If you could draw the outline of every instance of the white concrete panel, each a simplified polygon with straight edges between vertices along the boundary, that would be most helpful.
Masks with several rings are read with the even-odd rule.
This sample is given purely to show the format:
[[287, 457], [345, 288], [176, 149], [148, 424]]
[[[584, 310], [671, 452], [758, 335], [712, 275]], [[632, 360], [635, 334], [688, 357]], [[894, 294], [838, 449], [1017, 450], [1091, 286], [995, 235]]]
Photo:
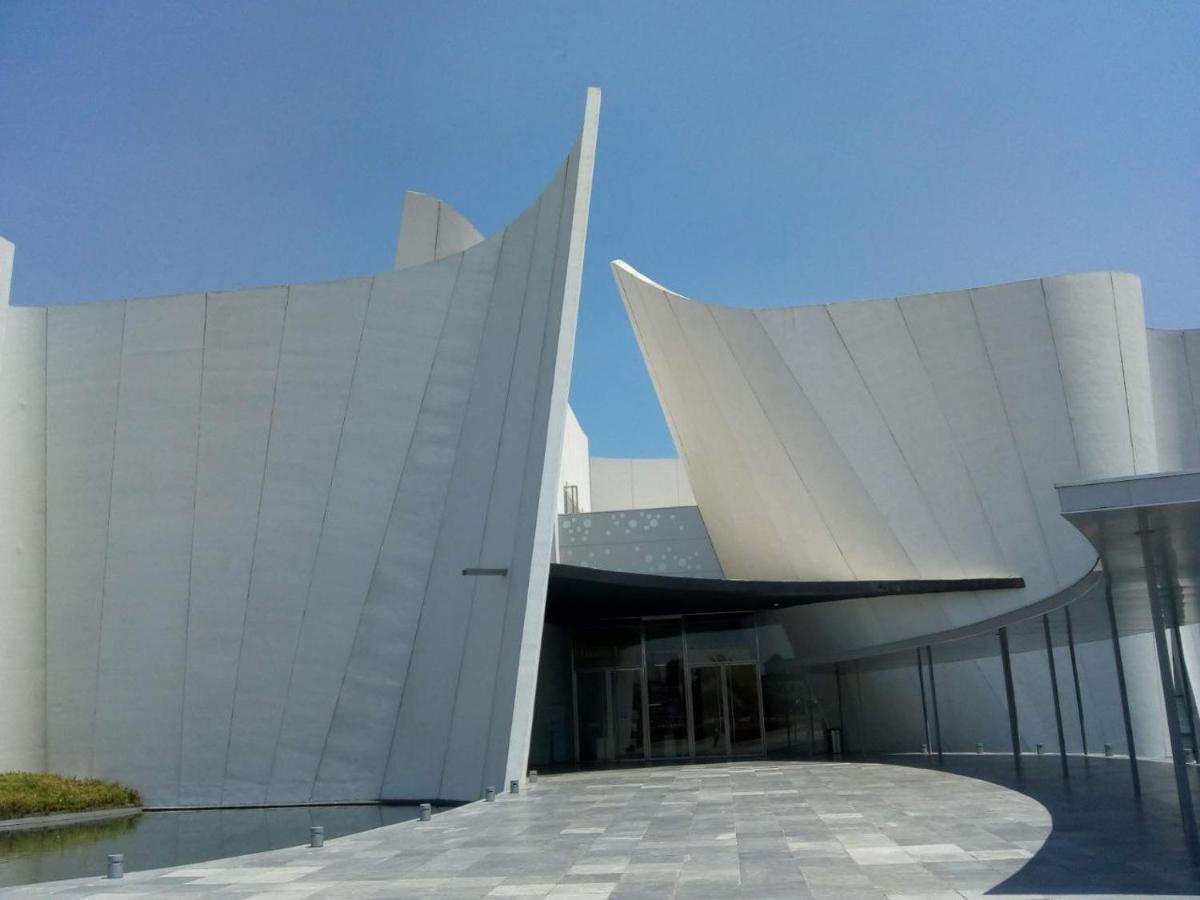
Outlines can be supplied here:
[[948, 558], [938, 570], [924, 573], [928, 578], [981, 577], [1011, 574], [997, 550], [995, 539], [933, 390], [896, 301], [875, 301], [829, 306], [830, 314], [856, 365], [952, 549], [953, 561]]
[[7, 317], [6, 326], [0, 326], [0, 724], [0, 770], [42, 771], [46, 764], [46, 679], [45, 584], [46, 560], [45, 496], [45, 378], [46, 310], [19, 308], [6, 310], [8, 276], [11, 272], [12, 245], [0, 239], [0, 321]]
[[[736, 358], [739, 368], [769, 420], [772, 431], [786, 454], [786, 466], [795, 472], [811, 496], [816, 522], [806, 518], [794, 532], [808, 542], [814, 535], [828, 530], [837, 555], [832, 571], [849, 570], [842, 578], [871, 578], [874, 572], [908, 572], [907, 577], [917, 577], [915, 569], [858, 477], [821, 420], [757, 317], [718, 307], [709, 307]], [[821, 580], [818, 571], [801, 571], [801, 577]], [[776, 486], [783, 497], [790, 496], [784, 480]]]
[[1173, 471], [1200, 466], [1200, 441], [1188, 350], [1187, 332], [1151, 329], [1147, 331], [1147, 338], [1154, 406], [1155, 431], [1159, 465], [1162, 471]]
[[923, 576], [935, 570], [950, 553], [949, 545], [902, 455], [843, 340], [838, 333], [827, 307], [817, 306], [778, 310], [761, 310], [756, 313], [815, 412], [852, 467], [916, 572]]
[[[503, 565], [531, 552], [525, 542], [532, 543], [544, 473], [542, 461], [550, 457], [553, 482], [547, 496], [553, 521], [566, 416], [564, 393], [554, 445], [546, 446], [547, 425], [537, 425], [538, 407], [550, 405], [547, 377], [552, 382], [559, 335], [558, 291], [551, 288], [556, 279], [557, 248], [570, 237], [562, 231], [562, 211], [571, 201], [569, 186], [578, 178], [576, 150], [559, 178], [542, 196], [526, 283], [519, 288], [521, 313], [517, 332], [513, 336], [513, 352], [503, 416], [490, 477], [489, 502], [476, 565]], [[526, 597], [513, 598], [507, 579], [475, 578], [473, 583], [467, 633], [454, 682], [456, 688], [438, 792], [441, 796], [480, 796], [483, 790], [494, 694], [474, 690], [479, 681], [501, 667], [502, 643], [495, 638], [503, 632], [509, 604], [515, 601], [524, 608]], [[526, 591], [530, 574], [527, 563], [509, 564], [521, 592]], [[529, 532], [523, 541], [514, 532], [513, 523]], [[393, 757], [393, 772], [399, 768], [399, 758]], [[539, 461], [537, 466], [526, 466], [528, 458]], [[517, 661], [515, 652], [511, 661], [515, 671]], [[495, 768], [495, 775], [503, 775], [503, 768]]]
[[1127, 425], [1133, 446], [1134, 464], [1133, 473], [1143, 473], [1159, 471], [1152, 385], [1149, 362], [1148, 343], [1140, 278], [1126, 273], [1109, 272], [1114, 298], [1119, 344], [1118, 350], [1124, 380], [1127, 409]]
[[542, 367], [538, 375], [529, 453], [524, 461], [525, 483], [530, 488], [520, 506], [513, 544], [516, 578], [510, 580], [496, 677], [494, 681], [482, 782], [503, 771], [503, 781], [524, 780], [528, 759], [550, 561], [555, 529], [553, 492], [561, 463], [559, 455], [570, 386], [597, 143], [601, 95], [598, 87], [588, 89], [582, 130], [569, 160], [567, 190], [563, 205], [551, 287], [557, 301], [550, 306], [542, 348]]
[[457, 450], [489, 296], [502, 242], [495, 236], [468, 250], [462, 257], [445, 326], [418, 415], [415, 432], [395, 494], [386, 531], [374, 569], [314, 787], [314, 800], [379, 797], [425, 594], [437, 538], [445, 497]]
[[402, 273], [375, 277], [326, 514], [305, 607], [299, 643], [290, 674], [286, 708], [277, 743], [268, 799], [275, 803], [309, 800], [356, 629], [403, 465], [409, 449], [460, 260], [450, 259], [437, 266], [425, 266]]
[[125, 303], [108, 303], [48, 308], [47, 369], [47, 713], [48, 769], [76, 775], [90, 774], [97, 698], [102, 600], [104, 588]]
[[405, 192], [401, 225], [394, 266], [396, 270], [436, 261], [461, 252], [481, 241], [483, 237], [467, 219], [447, 204], [437, 198], [418, 192]]
[[196, 481], [195, 521], [192, 547], [180, 768], [181, 792], [177, 802], [185, 804], [220, 804], [222, 797], [239, 650], [246, 613], [246, 606], [287, 297], [286, 287], [208, 294]]
[[151, 802], [171, 802], [178, 790], [184, 676], [205, 311], [205, 295], [126, 301], [109, 520], [99, 639], [98, 691], [92, 769], [96, 775], [137, 785]]
[[239, 656], [226, 771], [224, 802], [264, 802], [304, 609], [324, 519], [364, 323], [370, 278], [292, 287], [289, 294], [278, 372], [243, 634]]
[[592, 457], [589, 462], [589, 472], [592, 489], [592, 511], [599, 511], [633, 509], [632, 460], [623, 458], [608, 458]]
[[1078, 532], [1061, 518], [1053, 484], [1074, 479], [1079, 471], [1079, 460], [1056, 350], [1041, 284], [1038, 280], [972, 290], [972, 301], [1005, 408], [1010, 427], [1048, 546], [1060, 588], [1074, 583], [1093, 567], [1096, 555]]
[[1109, 272], [1042, 279], [1052, 332], [1080, 463], [1080, 478], [1100, 478], [1136, 472], [1131, 434], [1127, 389], [1117, 325], [1117, 305]]
[[901, 310], [959, 454], [967, 469], [1009, 573], [1021, 575], [1032, 590], [1052, 593], [1059, 586], [1015, 440], [986, 346], [982, 338], [970, 298], [958, 292], [900, 301]]

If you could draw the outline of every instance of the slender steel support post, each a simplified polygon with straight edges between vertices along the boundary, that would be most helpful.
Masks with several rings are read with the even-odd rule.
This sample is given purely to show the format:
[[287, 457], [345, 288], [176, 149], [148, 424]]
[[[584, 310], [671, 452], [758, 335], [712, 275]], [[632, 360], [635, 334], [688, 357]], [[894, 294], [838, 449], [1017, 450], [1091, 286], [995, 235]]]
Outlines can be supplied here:
[[940, 728], [940, 716], [937, 698], [933, 659], [931, 646], [926, 646], [926, 654], [928, 665], [931, 698], [937, 751], [938, 764], [942, 765], [944, 761], [942, 736]]
[[1157, 657], [1171, 748], [1176, 785], [1185, 839], [1193, 865], [1200, 865], [1200, 833], [1198, 833], [1186, 762], [1182, 746], [1174, 678], [1166, 638], [1162, 604], [1159, 589], [1155, 558], [1151, 544], [1151, 534], [1145, 513], [1139, 511], [1138, 518], [1140, 540]]
[[[1119, 693], [1122, 709], [1124, 726], [1130, 763], [1132, 783], [1135, 796], [1141, 797], [1140, 778], [1138, 768], [1123, 660], [1119, 639], [1119, 633], [1112, 593], [1111, 576], [1105, 571], [1105, 599], [1110, 625], [1116, 671], [1118, 679]], [[1105, 755], [1109, 757], [1110, 744], [1105, 744]]]
[[1068, 606], [1063, 608], [1065, 616], [1069, 651], [1080, 729], [1081, 740], [1083, 753], [1086, 759], [1088, 752], [1080, 683], [1075, 648], [1070, 610]]
[[859, 743], [859, 753], [863, 756], [867, 756], [867, 729], [863, 707], [863, 692], [861, 678], [861, 661], [855, 661], [856, 708], [856, 725], [861, 734], [862, 739]]
[[1046, 644], [1050, 679], [1051, 683], [1061, 764], [1064, 778], [1069, 778], [1069, 772], [1062, 715], [1058, 688], [1051, 627], [1048, 614], [1043, 614], [1042, 619]]
[[925, 745], [927, 749], [932, 746], [929, 723], [923, 674], [921, 650], [917, 647], [917, 670], [919, 681], [924, 728]]
[[842, 743], [841, 750], [843, 755], [848, 754], [848, 749], [847, 732], [845, 726], [841, 673], [840, 663], [835, 663], [834, 667], [837, 701], [839, 730], [841, 731], [841, 739]]
[[1177, 607], [1173, 611], [1172, 634], [1175, 658], [1177, 665], [1179, 679], [1189, 719], [1190, 734], [1193, 752], [1200, 748], [1197, 743], [1195, 700], [1192, 690], [1178, 623], [1178, 612]]
[[812, 758], [815, 754], [815, 730], [814, 711], [815, 699], [813, 695], [809, 678], [806, 675], [805, 682], [807, 696], [808, 716], [809, 744], [809, 757]]
[[1002, 626], [999, 630], [999, 635], [1007, 704], [1008, 709], [1014, 766], [1019, 775], [1021, 771], [1021, 753], [1017, 711], [1016, 706], [1009, 647], [1007, 628]]

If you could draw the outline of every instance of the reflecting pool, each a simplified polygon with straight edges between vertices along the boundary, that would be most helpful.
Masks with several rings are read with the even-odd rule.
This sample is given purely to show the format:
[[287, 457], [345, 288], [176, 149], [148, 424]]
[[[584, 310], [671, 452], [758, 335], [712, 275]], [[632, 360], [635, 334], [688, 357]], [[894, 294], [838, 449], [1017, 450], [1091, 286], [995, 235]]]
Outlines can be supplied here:
[[104, 875], [108, 853], [124, 853], [126, 871], [191, 864], [219, 858], [307, 844], [311, 825], [321, 825], [328, 839], [419, 817], [418, 806], [338, 806], [145, 812], [139, 816], [38, 831], [0, 832], [0, 886]]

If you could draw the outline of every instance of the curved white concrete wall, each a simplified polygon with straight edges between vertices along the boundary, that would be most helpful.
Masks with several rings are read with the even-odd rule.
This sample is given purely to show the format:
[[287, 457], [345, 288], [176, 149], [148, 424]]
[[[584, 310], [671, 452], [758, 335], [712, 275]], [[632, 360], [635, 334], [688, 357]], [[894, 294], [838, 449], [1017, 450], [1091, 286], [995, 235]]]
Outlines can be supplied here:
[[[471, 799], [524, 774], [551, 549], [599, 105], [592, 91], [579, 140], [541, 197], [506, 229], [484, 240], [452, 210], [429, 197], [414, 201], [399, 249], [410, 264], [394, 272], [336, 282], [21, 311], [31, 336], [40, 316], [47, 335], [26, 350], [48, 349], [41, 372], [47, 393], [45, 466], [48, 765], [53, 771], [111, 777], [141, 788], [149, 804], [220, 804], [390, 798]], [[441, 225], [432, 243], [416, 240], [431, 211]], [[464, 577], [470, 567], [506, 567], [507, 577]], [[17, 389], [4, 378], [0, 398]]]
[[1200, 467], [1200, 330], [1170, 330], [1148, 329], [1147, 334], [1152, 381], [1159, 465], [1162, 472]]
[[45, 311], [7, 308], [15, 248], [0, 238], [0, 772], [12, 769], [39, 771], [45, 766], [45, 479]]
[[1157, 469], [1153, 405], [1139, 280], [1117, 272], [1071, 275], [970, 290], [896, 299], [760, 310], [705, 305], [674, 294], [617, 261], [612, 267], [726, 576], [778, 580], [933, 579], [1018, 575], [1027, 580], [1025, 590], [839, 603], [789, 612], [798, 655], [827, 659], [986, 620], [1058, 594], [1088, 574], [1096, 561], [1091, 546], [1059, 513], [1055, 482]]

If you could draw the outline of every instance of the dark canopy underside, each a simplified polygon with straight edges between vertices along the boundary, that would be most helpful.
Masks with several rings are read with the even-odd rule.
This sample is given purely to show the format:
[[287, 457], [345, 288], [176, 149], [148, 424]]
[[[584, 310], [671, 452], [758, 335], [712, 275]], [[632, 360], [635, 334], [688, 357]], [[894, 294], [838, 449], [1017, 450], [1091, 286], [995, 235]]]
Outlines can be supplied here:
[[1023, 578], [989, 578], [921, 580], [801, 582], [740, 581], [626, 573], [559, 564], [551, 564], [545, 620], [553, 624], [571, 624], [616, 618], [762, 611], [845, 599], [1021, 588], [1025, 585]]

